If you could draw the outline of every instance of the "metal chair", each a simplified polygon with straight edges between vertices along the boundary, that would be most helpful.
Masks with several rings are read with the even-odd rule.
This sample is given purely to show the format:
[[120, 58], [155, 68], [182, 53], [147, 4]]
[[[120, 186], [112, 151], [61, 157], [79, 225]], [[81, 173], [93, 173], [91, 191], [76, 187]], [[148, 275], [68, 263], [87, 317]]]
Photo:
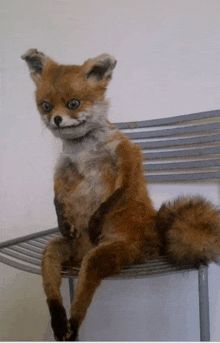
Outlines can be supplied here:
[[[211, 183], [219, 183], [220, 177], [220, 110], [218, 110], [161, 119], [124, 123], [117, 123], [116, 126], [142, 147], [144, 159], [144, 167], [148, 183], [198, 183], [202, 182]], [[40, 274], [40, 267], [42, 252], [48, 241], [59, 234], [58, 228], [55, 228], [0, 243], [0, 261], [15, 268], [36, 274]], [[176, 266], [170, 263], [166, 257], [162, 256], [159, 259], [148, 261], [141, 265], [129, 266], [125, 267], [120, 274], [109, 279], [137, 278], [150, 277], [160, 275], [165, 275], [180, 272], [195, 270], [195, 268], [180, 269]], [[200, 322], [200, 341], [210, 341], [209, 308], [208, 281], [208, 267], [201, 265], [198, 269], [199, 308]], [[77, 277], [78, 272], [78, 268], [74, 268], [63, 273], [63, 277], [69, 279], [70, 300], [72, 301], [74, 294], [74, 288], [73, 279]]]

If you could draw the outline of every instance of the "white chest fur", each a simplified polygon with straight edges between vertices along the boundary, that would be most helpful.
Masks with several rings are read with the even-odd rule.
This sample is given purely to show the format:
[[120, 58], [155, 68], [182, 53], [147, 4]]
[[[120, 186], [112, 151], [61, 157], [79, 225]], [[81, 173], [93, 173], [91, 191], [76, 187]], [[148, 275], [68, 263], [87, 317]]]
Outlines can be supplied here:
[[118, 141], [114, 141], [110, 143], [103, 144], [103, 142], [88, 140], [83, 141], [81, 145], [77, 143], [70, 143], [64, 145], [64, 150], [59, 160], [56, 170], [56, 177], [64, 180], [65, 186], [60, 191], [59, 200], [66, 205], [68, 218], [77, 230], [82, 230], [88, 227], [88, 224], [91, 217], [105, 200], [109, 197], [109, 192], [117, 177], [117, 158], [115, 152]]

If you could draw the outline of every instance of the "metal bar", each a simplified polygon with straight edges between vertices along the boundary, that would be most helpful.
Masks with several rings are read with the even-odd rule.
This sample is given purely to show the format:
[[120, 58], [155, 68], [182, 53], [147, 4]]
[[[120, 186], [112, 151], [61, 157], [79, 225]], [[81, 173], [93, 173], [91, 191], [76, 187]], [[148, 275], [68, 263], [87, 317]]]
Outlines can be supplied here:
[[220, 172], [216, 172], [210, 173], [212, 172], [208, 173], [196, 173], [198, 174], [192, 173], [187, 173], [183, 174], [179, 173], [173, 174], [153, 174], [151, 175], [145, 174], [145, 178], [148, 182], [152, 183], [167, 182], [172, 182], [170, 183], [177, 182], [190, 182], [207, 181], [212, 182], [210, 181], [216, 180], [220, 180]]
[[220, 136], [219, 134], [215, 134], [205, 133], [206, 134], [201, 136], [201, 135], [194, 137], [180, 138], [176, 139], [172, 138], [170, 139], [169, 137], [165, 139], [155, 140], [148, 140], [146, 137], [146, 141], [140, 141], [142, 142], [137, 141], [138, 145], [143, 149], [159, 149], [163, 148], [180, 147], [188, 146], [189, 147], [192, 145], [201, 145], [203, 146], [213, 144], [218, 145], [220, 140]]
[[[155, 272], [157, 273], [151, 272], [151, 273], [147, 271], [141, 271], [138, 273], [134, 272], [133, 274], [132, 271], [129, 273], [124, 273], [116, 274], [116, 275], [105, 278], [105, 280], [117, 280], [136, 279], [149, 278], [154, 277], [158, 277], [167, 275], [171, 275], [179, 273], [186, 273], [191, 272], [197, 270], [195, 269], [187, 269], [175, 270], [171, 268], [167, 268], [167, 269], [162, 270]], [[78, 277], [78, 273], [76, 270], [75, 272], [71, 274], [71, 271], [66, 272], [68, 273], [63, 272], [62, 275], [63, 278], [74, 279]]]
[[169, 171], [178, 170], [184, 169], [191, 170], [195, 168], [200, 168], [200, 172], [202, 168], [207, 169], [215, 168], [220, 166], [220, 159], [211, 159], [209, 160], [192, 161], [176, 162], [168, 162], [152, 163], [144, 163], [143, 168], [144, 166], [144, 170], [149, 171], [154, 171], [165, 170]]
[[23, 264], [19, 262], [17, 262], [8, 258], [4, 258], [6, 257], [0, 255], [0, 262], [1, 262], [9, 266], [17, 269], [20, 270], [28, 272], [35, 274], [41, 275], [41, 269], [39, 268], [34, 267]]
[[[125, 267], [124, 267], [120, 273], [105, 279], [118, 279], [139, 278], [146, 277], [159, 276], [181, 272], [182, 273], [194, 271], [199, 270], [196, 268], [188, 267], [182, 268], [178, 268], [178, 267], [174, 265], [169, 263], [166, 259], [167, 258], [159, 258], [161, 259], [156, 259], [151, 261], [147, 261], [146, 263], [138, 265], [133, 265]], [[74, 267], [62, 273], [62, 277], [68, 278], [77, 277], [78, 273], [80, 269], [79, 267]]]
[[24, 242], [31, 239], [43, 236], [44, 235], [56, 232], [59, 232], [59, 229], [57, 228], [52, 228], [54, 229], [50, 229], [42, 231], [32, 234], [31, 234], [24, 236], [13, 239], [0, 243], [0, 248], [6, 247], [12, 245], [12, 244], [16, 244], [22, 242]]
[[199, 297], [199, 304], [200, 324], [200, 340], [203, 341], [210, 341], [210, 329], [209, 308], [209, 303], [208, 282], [208, 266], [201, 265], [199, 268], [198, 273], [198, 277]]
[[23, 243], [18, 243], [18, 245], [24, 248], [28, 251], [32, 251], [38, 253], [38, 254], [42, 254], [43, 250], [42, 248], [31, 246], [33, 245], [30, 245], [28, 241]]
[[[69, 283], [70, 299], [70, 303], [72, 304], [74, 296], [74, 279], [69, 277], [68, 279]], [[78, 341], [79, 341], [79, 336], [77, 336], [75, 340]]]
[[220, 117], [220, 110], [212, 110], [214, 111], [209, 111], [190, 114], [177, 116], [173, 117], [163, 118], [150, 120], [146, 120], [134, 122], [125, 122], [115, 123], [116, 126], [120, 129], [127, 129], [145, 127], [161, 126], [164, 125], [176, 124], [189, 121], [206, 119], [211, 118]]
[[47, 236], [42, 236], [44, 237], [41, 237], [34, 240], [45, 245], [48, 243], [51, 238]]
[[39, 248], [43, 250], [46, 245], [45, 243], [42, 243], [35, 240], [31, 240], [27, 243], [29, 243], [29, 245]]
[[28, 255], [24, 255], [11, 250], [9, 246], [8, 248], [3, 248], [1, 251], [1, 253], [9, 256], [15, 259], [22, 261], [26, 263], [32, 264], [36, 266], [40, 266], [41, 262], [41, 259], [33, 258], [29, 257]]
[[74, 296], [74, 279], [72, 278], [68, 278], [69, 284], [70, 299], [70, 303], [72, 303]]
[[160, 138], [165, 137], [169, 138], [177, 136], [178, 138], [180, 135], [184, 136], [184, 135], [188, 136], [191, 134], [199, 134], [205, 132], [205, 133], [209, 132], [213, 132], [217, 130], [220, 130], [220, 122], [216, 122], [216, 123], [207, 124], [195, 125], [186, 126], [182, 127], [172, 128], [157, 130], [147, 131], [125, 132], [125, 133], [129, 138], [137, 140], [138, 139]]
[[205, 148], [200, 148], [202, 147], [194, 149], [189, 149], [169, 150], [157, 152], [145, 152], [143, 153], [143, 157], [148, 161], [156, 159], [175, 158], [184, 158], [188, 157], [191, 158], [195, 156], [198, 157], [202, 157], [206, 156], [210, 157], [212, 155], [220, 154], [220, 149], [219, 147]]
[[[42, 253], [37, 253], [32, 251], [28, 251], [24, 248], [23, 248], [18, 245], [12, 245], [10, 248], [10, 250], [15, 251], [26, 256], [32, 257], [38, 259], [42, 260], [41, 259], [42, 257]], [[4, 247], [1, 251], [1, 252], [3, 251], [4, 253]]]

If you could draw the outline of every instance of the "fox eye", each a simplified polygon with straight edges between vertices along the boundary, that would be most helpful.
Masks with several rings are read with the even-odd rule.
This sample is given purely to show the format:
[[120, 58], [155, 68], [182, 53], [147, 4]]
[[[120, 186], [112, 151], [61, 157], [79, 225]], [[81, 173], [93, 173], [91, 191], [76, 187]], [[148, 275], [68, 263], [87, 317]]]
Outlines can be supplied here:
[[52, 103], [48, 102], [49, 101], [44, 101], [41, 105], [42, 109], [45, 113], [49, 113], [53, 108], [53, 107]]
[[75, 99], [73, 99], [69, 101], [66, 105], [68, 109], [72, 110], [78, 108], [80, 105], [80, 101]]

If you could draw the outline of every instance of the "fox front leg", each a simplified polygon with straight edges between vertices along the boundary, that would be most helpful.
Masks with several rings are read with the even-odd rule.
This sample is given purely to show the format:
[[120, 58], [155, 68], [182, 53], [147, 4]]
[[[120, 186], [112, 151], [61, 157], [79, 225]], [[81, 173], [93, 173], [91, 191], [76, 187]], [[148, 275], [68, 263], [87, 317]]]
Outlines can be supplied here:
[[59, 229], [61, 233], [64, 237], [72, 238], [76, 238], [78, 237], [78, 233], [73, 224], [70, 223], [67, 219], [65, 215], [64, 208], [64, 204], [60, 203], [55, 197], [54, 199], [54, 203], [56, 211], [58, 222]]
[[61, 280], [61, 274], [63, 267], [63, 262], [71, 260], [73, 264], [77, 262], [76, 253], [77, 255], [76, 248], [73, 241], [61, 236], [50, 241], [44, 250], [43, 255], [41, 266], [41, 275], [42, 273], [44, 291], [47, 298], [47, 305], [48, 305], [51, 317], [51, 324], [54, 334], [55, 339], [58, 341], [63, 341], [67, 339], [70, 335], [70, 327], [67, 318], [66, 312], [64, 308], [60, 290]]

